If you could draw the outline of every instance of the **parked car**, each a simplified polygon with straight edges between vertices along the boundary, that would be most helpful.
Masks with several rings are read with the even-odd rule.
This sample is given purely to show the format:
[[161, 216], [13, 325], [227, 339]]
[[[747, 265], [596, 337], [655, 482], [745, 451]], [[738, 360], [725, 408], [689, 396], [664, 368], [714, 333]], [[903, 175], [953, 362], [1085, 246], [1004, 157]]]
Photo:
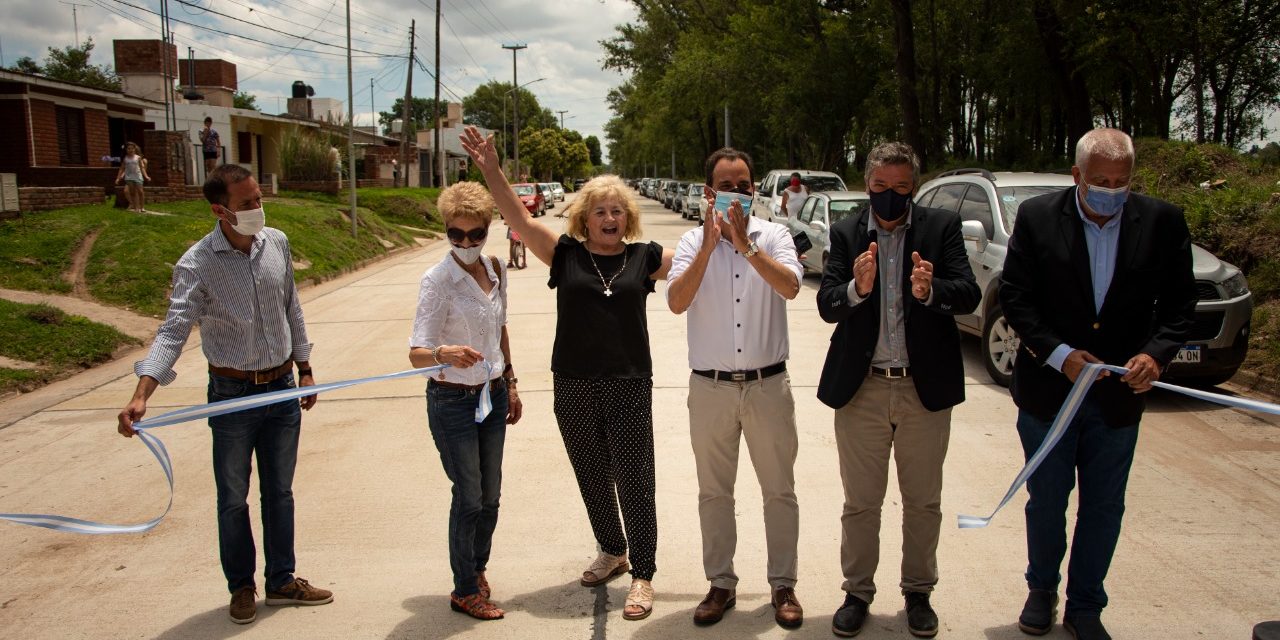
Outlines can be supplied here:
[[802, 170], [774, 170], [767, 173], [761, 181], [753, 199], [750, 214], [770, 221], [785, 222], [786, 213], [781, 210], [782, 192], [788, 187], [791, 173], [799, 173], [803, 184], [811, 194], [828, 191], [846, 191], [846, 185], [841, 177], [833, 172]]
[[512, 186], [515, 192], [531, 215], [534, 217], [545, 215], [546, 211], [546, 202], [543, 194], [536, 184], [530, 183], [519, 183]]
[[702, 215], [705, 207], [704, 192], [704, 185], [700, 183], [694, 182], [688, 184], [684, 198], [684, 203], [682, 209], [682, 216], [686, 219], [692, 219], [697, 220], [700, 224], [703, 220]]
[[[1006, 322], [997, 299], [1008, 242], [1020, 205], [1028, 199], [1071, 187], [1075, 183], [1069, 174], [991, 172], [981, 169], [960, 169], [946, 172], [921, 186], [915, 203], [956, 212], [961, 216], [966, 252], [984, 297], [973, 315], [956, 316], [960, 329], [982, 338], [984, 365], [994, 382], [1008, 386], [1020, 340]], [[1163, 377], [1192, 385], [1214, 385], [1232, 378], [1246, 356], [1253, 303], [1244, 274], [1236, 267], [1221, 261], [1200, 246], [1192, 245], [1193, 272], [1198, 296], [1193, 332]]]
[[680, 181], [672, 180], [668, 185], [663, 197], [663, 205], [667, 208], [677, 212], [676, 205], [677, 201], [682, 200], [686, 189], [686, 183]]
[[653, 178], [645, 178], [640, 181], [639, 191], [644, 197], [653, 198], [652, 194]]
[[555, 183], [551, 183], [553, 193], [555, 201], [565, 201], [565, 190], [564, 185], [558, 182], [553, 182]]
[[805, 252], [802, 267], [820, 274], [824, 271], [830, 248], [829, 231], [832, 225], [847, 218], [860, 216], [869, 205], [869, 196], [863, 191], [831, 191], [815, 193], [809, 197], [796, 217], [780, 221], [788, 227], [793, 237], [800, 233], [806, 234], [813, 247]]
[[576, 178], [573, 182], [574, 192], [579, 191], [586, 182], [586, 178]]
[[551, 209], [555, 208], [555, 198], [553, 185], [550, 183], [537, 183], [538, 189], [544, 199], [547, 209]]
[[669, 197], [668, 190], [674, 185], [675, 181], [670, 179], [663, 179], [658, 181], [658, 185], [656, 191], [656, 199], [663, 204], [664, 207], [669, 208]]

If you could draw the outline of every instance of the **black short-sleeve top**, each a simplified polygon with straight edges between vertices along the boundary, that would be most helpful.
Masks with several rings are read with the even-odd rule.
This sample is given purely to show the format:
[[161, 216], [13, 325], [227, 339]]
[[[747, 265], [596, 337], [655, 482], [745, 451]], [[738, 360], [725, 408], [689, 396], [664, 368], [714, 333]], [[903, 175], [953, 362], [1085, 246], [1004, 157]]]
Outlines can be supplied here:
[[[646, 297], [655, 291], [655, 283], [651, 276], [661, 267], [663, 248], [657, 243], [627, 243], [624, 252], [614, 255], [590, 254], [582, 242], [563, 234], [556, 245], [547, 286], [557, 290], [557, 325], [551, 364], [552, 371], [563, 376], [588, 379], [652, 377], [652, 363], [647, 325]], [[609, 282], [611, 295], [605, 295], [605, 282]]]

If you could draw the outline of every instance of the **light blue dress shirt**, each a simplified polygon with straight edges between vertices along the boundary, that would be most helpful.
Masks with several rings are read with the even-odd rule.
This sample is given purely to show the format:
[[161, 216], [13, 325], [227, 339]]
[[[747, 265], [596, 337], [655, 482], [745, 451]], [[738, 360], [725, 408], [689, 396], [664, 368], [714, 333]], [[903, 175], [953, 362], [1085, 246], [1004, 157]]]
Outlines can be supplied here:
[[[1075, 198], [1078, 214], [1083, 222], [1084, 233], [1088, 252], [1095, 307], [1095, 314], [1100, 312], [1114, 275], [1119, 243], [1121, 221], [1123, 212], [1117, 213], [1100, 227], [1087, 218], [1080, 203], [1080, 192], [1077, 186]], [[1074, 348], [1064, 342], [1056, 348], [1046, 360], [1049, 365], [1060, 371], [1066, 358]]]

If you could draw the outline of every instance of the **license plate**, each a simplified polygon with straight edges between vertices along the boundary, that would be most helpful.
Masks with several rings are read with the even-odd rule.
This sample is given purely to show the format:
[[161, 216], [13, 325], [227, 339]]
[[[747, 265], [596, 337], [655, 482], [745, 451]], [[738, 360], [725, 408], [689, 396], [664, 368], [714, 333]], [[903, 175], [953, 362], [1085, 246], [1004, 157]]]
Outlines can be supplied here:
[[1186, 346], [1180, 349], [1174, 359], [1175, 363], [1201, 363], [1202, 346], [1198, 345], [1193, 346]]

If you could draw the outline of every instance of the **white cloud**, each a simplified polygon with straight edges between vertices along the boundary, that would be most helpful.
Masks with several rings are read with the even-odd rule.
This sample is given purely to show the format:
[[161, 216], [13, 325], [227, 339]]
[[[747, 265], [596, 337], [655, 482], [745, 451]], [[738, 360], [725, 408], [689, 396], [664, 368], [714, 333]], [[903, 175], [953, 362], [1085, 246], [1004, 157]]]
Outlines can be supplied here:
[[[555, 2], [531, 2], [516, 0], [442, 0], [441, 49], [442, 98], [455, 101], [488, 80], [511, 81], [511, 52], [500, 45], [515, 40], [529, 45], [519, 53], [519, 82], [546, 78], [528, 87], [546, 108], [567, 110], [565, 126], [604, 140], [603, 127], [611, 116], [604, 96], [623, 79], [616, 72], [601, 70], [603, 51], [598, 42], [615, 36], [615, 26], [635, 19], [635, 7], [623, 0], [562, 0]], [[196, 58], [218, 57], [237, 64], [241, 90], [257, 95], [259, 105], [268, 112], [280, 111], [295, 79], [311, 84], [319, 97], [347, 98], [345, 55], [323, 55], [342, 52], [345, 42], [345, 2], [341, 0], [188, 0], [193, 7], [169, 0], [169, 9], [180, 57], [187, 57], [187, 46], [194, 47]], [[430, 69], [434, 64], [434, 0], [359, 0], [352, 4], [353, 48], [406, 56], [410, 19], [418, 21], [417, 58]], [[7, 66], [23, 55], [43, 60], [47, 47], [65, 47], [74, 41], [71, 6], [43, 0], [5, 0], [8, 27], [0, 27], [0, 51]], [[92, 37], [97, 45], [92, 62], [112, 64], [112, 39], [159, 38], [159, 0], [76, 0], [90, 5], [77, 8], [80, 39]], [[366, 125], [371, 120], [370, 79], [374, 79], [373, 107], [383, 111], [404, 94], [405, 58], [358, 57], [353, 61], [356, 121]], [[414, 96], [433, 96], [433, 79], [418, 67], [414, 73]], [[182, 24], [192, 23], [254, 38], [248, 41]], [[263, 26], [317, 41], [310, 42], [268, 31]], [[253, 24], [214, 15], [206, 10], [217, 11]]]

